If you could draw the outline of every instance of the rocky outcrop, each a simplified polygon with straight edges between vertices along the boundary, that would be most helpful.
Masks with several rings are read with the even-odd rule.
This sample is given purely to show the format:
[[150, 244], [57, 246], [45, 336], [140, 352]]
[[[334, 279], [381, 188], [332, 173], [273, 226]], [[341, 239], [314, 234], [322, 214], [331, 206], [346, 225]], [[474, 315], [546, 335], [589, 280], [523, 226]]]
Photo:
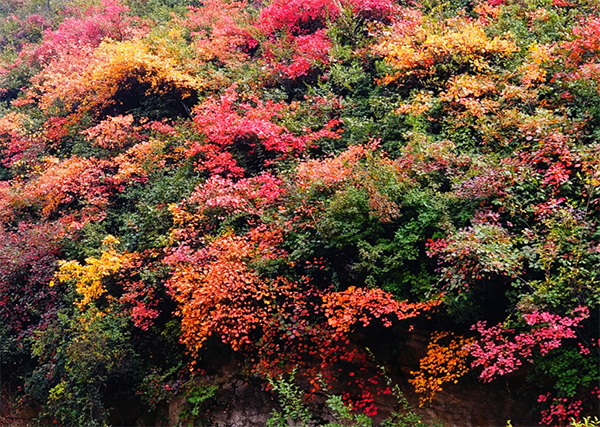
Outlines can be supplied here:
[[[427, 423], [447, 427], [467, 427], [506, 426], [508, 419], [515, 426], [536, 425], [530, 411], [533, 402], [527, 398], [526, 385], [523, 373], [500, 379], [488, 384], [481, 383], [475, 373], [468, 374], [457, 384], [447, 385], [433, 400], [422, 407], [418, 406], [418, 398], [408, 382], [410, 372], [418, 368], [420, 358], [426, 353], [429, 331], [425, 329], [407, 334], [399, 334], [391, 341], [389, 331], [368, 331], [357, 335], [352, 345], [368, 346], [385, 367], [394, 384], [399, 384], [403, 393], [415, 412]], [[216, 386], [215, 394], [199, 404], [190, 402], [185, 396], [177, 396], [166, 405], [151, 412], [146, 409], [137, 396], [121, 396], [113, 402], [106, 402], [112, 408], [110, 422], [113, 426], [199, 426], [203, 425], [219, 427], [264, 427], [274, 409], [278, 408], [277, 396], [266, 390], [264, 381], [248, 375], [239, 367], [244, 365], [226, 350], [218, 356], [211, 354], [209, 366], [205, 373], [197, 383], [198, 387]], [[396, 411], [401, 411], [396, 398], [388, 393], [375, 396], [375, 403], [379, 410], [373, 425], [378, 425]], [[27, 409], [0, 420], [1, 427], [25, 427], [36, 415], [35, 409]], [[316, 396], [309, 404], [314, 420], [333, 421], [332, 415], [325, 405], [326, 395], [322, 394]], [[378, 368], [374, 363], [365, 374], [376, 376]], [[341, 387], [331, 390], [331, 394], [339, 394], [343, 391], [351, 391]], [[193, 409], [197, 415], [189, 416]]]

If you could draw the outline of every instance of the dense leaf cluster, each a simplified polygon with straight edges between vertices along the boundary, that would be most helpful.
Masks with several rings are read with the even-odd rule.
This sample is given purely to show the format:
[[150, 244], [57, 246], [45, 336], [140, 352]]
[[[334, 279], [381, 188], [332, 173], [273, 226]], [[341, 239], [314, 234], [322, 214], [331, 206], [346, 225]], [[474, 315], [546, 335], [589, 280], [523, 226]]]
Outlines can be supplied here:
[[528, 379], [520, 397], [534, 405], [542, 424], [557, 425], [592, 414], [598, 406], [600, 268], [600, 9], [594, 0], [432, 0], [395, 2], [388, 0], [240, 0], [56, 1], [21, 0], [0, 4], [0, 354], [2, 395], [0, 421], [19, 406], [39, 407], [38, 424], [101, 425], [109, 422], [116, 397], [137, 395], [148, 408], [160, 408], [174, 396], [187, 394], [198, 405], [186, 412], [191, 421], [216, 390], [200, 393], [196, 381], [213, 348], [228, 347], [242, 358], [245, 372], [267, 380], [296, 372], [311, 393], [346, 384], [339, 407], [374, 416], [378, 395], [391, 392], [383, 377], [367, 373], [373, 362], [358, 331], [368, 328], [391, 343], [411, 335], [414, 326], [431, 334], [428, 350], [410, 380], [425, 405], [450, 382], [488, 381], [525, 371]]

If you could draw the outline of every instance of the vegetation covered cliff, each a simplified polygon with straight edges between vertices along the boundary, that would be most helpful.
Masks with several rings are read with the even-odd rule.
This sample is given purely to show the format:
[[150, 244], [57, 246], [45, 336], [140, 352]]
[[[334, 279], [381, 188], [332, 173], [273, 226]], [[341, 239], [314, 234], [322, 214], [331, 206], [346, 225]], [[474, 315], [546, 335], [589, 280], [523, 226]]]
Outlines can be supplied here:
[[[117, 402], [134, 402], [160, 418], [169, 402], [186, 397], [182, 422], [206, 423], [201, 406], [218, 392], [209, 382], [224, 366], [235, 366], [253, 384], [325, 405], [323, 394], [342, 396], [329, 401], [358, 425], [381, 412], [378, 404], [396, 390], [388, 374], [399, 370], [397, 361], [412, 358], [402, 377], [418, 396], [421, 409], [401, 407], [393, 425], [417, 425], [407, 414], [434, 408], [440, 392], [463, 382], [496, 391], [498, 381], [517, 381], [512, 398], [530, 405], [530, 418], [544, 425], [561, 425], [598, 413], [600, 268], [600, 8], [596, 0], [257, 0], [86, 0], [9, 0], [0, 4], [0, 419], [6, 420], [20, 408], [36, 408], [35, 424], [64, 425], [106, 425]], [[286, 400], [272, 419], [286, 421]], [[410, 352], [416, 338], [425, 337], [421, 350]], [[494, 406], [507, 405], [500, 392]]]

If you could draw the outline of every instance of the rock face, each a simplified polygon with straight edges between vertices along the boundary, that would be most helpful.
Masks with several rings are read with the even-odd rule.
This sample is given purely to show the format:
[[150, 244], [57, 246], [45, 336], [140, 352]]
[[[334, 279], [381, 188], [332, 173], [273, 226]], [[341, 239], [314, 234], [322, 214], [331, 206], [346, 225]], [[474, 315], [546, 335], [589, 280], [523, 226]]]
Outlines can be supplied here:
[[438, 394], [430, 404], [420, 410], [425, 420], [434, 421], [436, 418], [442, 420], [445, 427], [483, 426], [506, 426], [508, 419], [515, 425], [528, 426], [537, 424], [531, 417], [528, 406], [515, 399], [508, 390], [503, 390], [500, 384], [491, 387], [475, 383], [451, 388]]
[[[274, 404], [269, 394], [265, 393], [260, 384], [254, 381], [245, 381], [237, 378], [235, 381], [224, 384], [222, 391], [217, 399], [217, 405], [209, 414], [214, 423], [220, 426], [243, 427], [255, 427], [264, 426], [274, 407]], [[227, 396], [233, 399], [220, 399]]]
[[27, 414], [18, 414], [14, 416], [4, 416], [0, 417], [0, 425], [10, 427], [26, 427], [30, 421], [35, 415]]
[[[511, 420], [513, 425], [535, 425], [528, 412], [528, 406], [515, 398], [506, 382], [492, 386], [479, 384], [473, 380], [464, 385], [455, 385], [439, 393], [432, 402], [421, 408], [418, 407], [418, 398], [407, 386], [403, 391], [416, 413], [420, 415], [424, 421], [432, 425], [441, 425], [445, 427], [490, 426], [506, 426], [507, 421]], [[208, 401], [201, 416], [194, 425], [206, 425], [224, 427], [264, 427], [277, 403], [271, 393], [265, 391], [261, 382], [255, 379], [246, 379], [239, 375], [222, 375], [204, 378], [208, 382], [219, 385], [219, 389], [215, 396]], [[401, 410], [393, 396], [383, 395], [375, 399], [380, 411], [373, 425], [378, 425], [393, 412]], [[169, 406], [169, 426], [176, 426], [181, 421], [179, 417], [186, 404], [184, 397], [172, 401]], [[313, 415], [318, 419], [332, 421], [331, 415], [322, 406], [324, 399], [316, 399], [311, 406]]]
[[[112, 426], [199, 426], [203, 425], [219, 427], [264, 427], [277, 405], [271, 394], [265, 390], [259, 380], [245, 379], [240, 375], [207, 376], [206, 380], [221, 386], [215, 396], [207, 401], [200, 416], [190, 423], [180, 419], [180, 415], [186, 407], [186, 399], [182, 397], [172, 400], [168, 407], [168, 419], [160, 414], [145, 414], [142, 407], [118, 408], [112, 414]], [[470, 387], [456, 386], [442, 392], [429, 405], [418, 409], [416, 396], [407, 389], [404, 393], [424, 422], [445, 427], [467, 427], [506, 426], [507, 420], [511, 420], [514, 426], [536, 425], [530, 418], [527, 406], [512, 397], [509, 390], [503, 390], [499, 387], [492, 388], [473, 383]], [[35, 411], [29, 410], [11, 418], [0, 419], [0, 426], [5, 427], [25, 427], [36, 415]], [[399, 409], [394, 399], [382, 395], [377, 403], [381, 409], [373, 424], [377, 425], [391, 413]], [[317, 404], [313, 412], [319, 418], [330, 421], [332, 417]]]
[[488, 426], [506, 426], [508, 419], [515, 426], [525, 426], [538, 425], [530, 411], [535, 401], [523, 391], [526, 385], [524, 372], [498, 379], [491, 383], [483, 384], [474, 372], [468, 374], [460, 380], [458, 384], [443, 384], [443, 390], [437, 394], [432, 401], [419, 408], [419, 398], [407, 381], [413, 376], [409, 373], [418, 369], [419, 361], [426, 353], [430, 332], [426, 330], [417, 330], [412, 333], [402, 336], [401, 347], [390, 354], [383, 354], [385, 363], [390, 366], [390, 375], [396, 384], [400, 384], [404, 395], [418, 414], [427, 422], [433, 424], [440, 420], [445, 427]]
[[[414, 332], [409, 335], [398, 336], [390, 345], [389, 335], [378, 335], [376, 331], [370, 331], [362, 336], [355, 336], [355, 342], [369, 347], [385, 367], [393, 382], [400, 385], [403, 393], [415, 412], [427, 423], [447, 427], [468, 427], [505, 426], [509, 419], [514, 426], [528, 426], [537, 424], [530, 413], [533, 402], [524, 398], [524, 374], [500, 379], [488, 384], [481, 384], [475, 374], [468, 374], [457, 384], [448, 385], [430, 402], [422, 407], [418, 407], [418, 397], [408, 382], [410, 372], [417, 369], [421, 357], [425, 354], [429, 335], [428, 331]], [[110, 424], [116, 426], [199, 426], [203, 425], [219, 427], [264, 427], [274, 409], [278, 407], [277, 397], [265, 389], [263, 381], [248, 376], [240, 369], [241, 362], [232, 360], [232, 353], [210, 355], [211, 365], [198, 383], [198, 387], [216, 386], [215, 394], [196, 406], [183, 396], [175, 398], [165, 407], [154, 412], [148, 412], [137, 398], [120, 398], [112, 404]], [[383, 394], [375, 397], [375, 403], [380, 412], [374, 419], [374, 426], [378, 425], [392, 413], [401, 409], [394, 396]], [[10, 419], [0, 419], [0, 427], [25, 427], [36, 414], [36, 410], [24, 410]], [[319, 395], [310, 404], [311, 412], [316, 420], [333, 421], [332, 414], [324, 407], [325, 395]], [[378, 368], [374, 365], [366, 375], [375, 375]], [[331, 389], [331, 394], [340, 394], [344, 389]], [[190, 417], [191, 410], [195, 410], [195, 415]]]
[[[482, 384], [474, 374], [468, 374], [457, 384], [447, 385], [433, 400], [422, 407], [418, 407], [418, 397], [408, 382], [410, 372], [418, 368], [419, 360], [426, 353], [429, 331], [423, 331], [400, 337], [396, 344], [390, 345], [390, 341], [379, 340], [376, 332], [355, 337], [357, 342], [364, 344], [368, 341], [369, 347], [387, 367], [387, 371], [393, 382], [400, 385], [403, 393], [415, 412], [427, 423], [447, 427], [465, 427], [506, 426], [508, 419], [515, 426], [528, 426], [537, 424], [530, 413], [533, 402], [523, 398], [524, 375], [502, 378], [488, 384]], [[213, 366], [212, 373], [203, 377], [202, 384], [219, 386], [216, 394], [205, 402], [198, 424], [225, 427], [263, 427], [278, 404], [276, 396], [264, 389], [264, 383], [257, 379], [244, 376], [233, 362], [225, 365]], [[395, 396], [383, 394], [375, 397], [375, 403], [380, 412], [374, 419], [374, 425], [378, 425], [392, 413], [401, 410]], [[313, 418], [332, 422], [332, 414], [324, 407], [325, 395], [316, 397], [310, 404]], [[184, 397], [171, 401], [169, 408], [169, 425], [174, 426], [181, 421], [179, 416], [186, 407], [186, 402]], [[342, 389], [332, 389], [331, 394], [341, 394]], [[375, 375], [378, 368], [374, 366], [371, 374]]]
[[18, 410], [0, 399], [0, 426], [5, 427], [25, 427], [29, 425], [32, 419], [36, 417], [39, 412], [39, 408], [19, 408]]

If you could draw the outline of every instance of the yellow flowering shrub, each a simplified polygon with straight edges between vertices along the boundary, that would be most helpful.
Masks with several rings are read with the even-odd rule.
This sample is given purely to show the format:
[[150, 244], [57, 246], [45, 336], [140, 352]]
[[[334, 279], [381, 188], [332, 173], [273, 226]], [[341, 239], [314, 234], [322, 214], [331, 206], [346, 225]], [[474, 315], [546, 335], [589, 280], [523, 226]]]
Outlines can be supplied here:
[[479, 72], [487, 71], [490, 67], [490, 60], [495, 57], [508, 57], [518, 50], [517, 45], [506, 37], [488, 37], [480, 23], [460, 16], [440, 22], [428, 21], [420, 15], [413, 12], [394, 24], [387, 35], [373, 49], [376, 54], [383, 56], [385, 60], [396, 72], [383, 77], [379, 83], [386, 84], [396, 83], [401, 84], [411, 78], [423, 78], [433, 76], [440, 71], [453, 72], [467, 70]]
[[[108, 236], [103, 240], [103, 245], [105, 249], [99, 258], [90, 257], [85, 260], [85, 266], [76, 261], [61, 261], [55, 277], [58, 281], [63, 282], [74, 281], [77, 293], [83, 297], [75, 303], [81, 310], [98, 299], [108, 291], [103, 283], [105, 279], [117, 273], [131, 262], [134, 256], [129, 253], [118, 253], [114, 246], [118, 245], [119, 240], [112, 236]], [[55, 282], [51, 282], [52, 287]]]

